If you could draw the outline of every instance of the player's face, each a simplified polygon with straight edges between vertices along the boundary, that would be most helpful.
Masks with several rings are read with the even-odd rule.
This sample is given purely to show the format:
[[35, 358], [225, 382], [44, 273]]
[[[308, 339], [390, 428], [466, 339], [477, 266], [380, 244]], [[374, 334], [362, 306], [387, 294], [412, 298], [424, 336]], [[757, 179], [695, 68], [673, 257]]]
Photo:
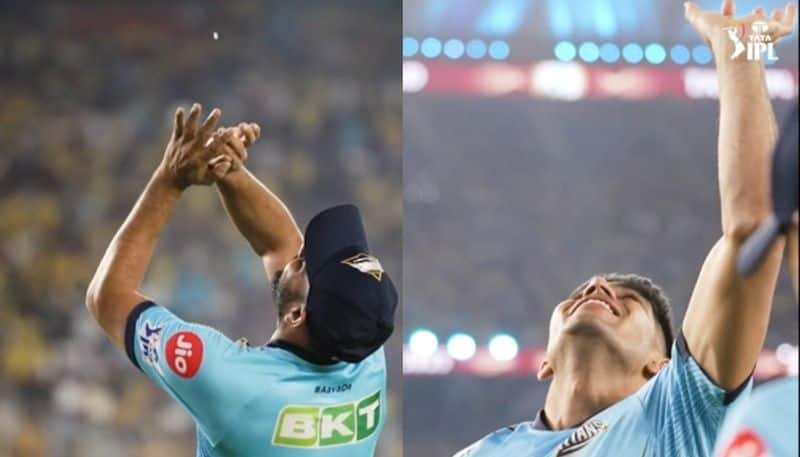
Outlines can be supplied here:
[[600, 277], [594, 277], [583, 288], [578, 290], [556, 307], [551, 319], [549, 346], [561, 342], [569, 342], [568, 336], [586, 336], [602, 338], [622, 352], [636, 356], [650, 353], [654, 350], [659, 350], [659, 341], [660, 329], [657, 324], [650, 303], [634, 290], [625, 287], [618, 283], [611, 283]]
[[280, 303], [293, 302], [300, 302], [305, 303], [307, 299], [309, 290], [309, 282], [306, 270], [306, 264], [302, 251], [293, 259], [287, 264], [282, 273], [277, 286], [278, 294], [278, 299]]

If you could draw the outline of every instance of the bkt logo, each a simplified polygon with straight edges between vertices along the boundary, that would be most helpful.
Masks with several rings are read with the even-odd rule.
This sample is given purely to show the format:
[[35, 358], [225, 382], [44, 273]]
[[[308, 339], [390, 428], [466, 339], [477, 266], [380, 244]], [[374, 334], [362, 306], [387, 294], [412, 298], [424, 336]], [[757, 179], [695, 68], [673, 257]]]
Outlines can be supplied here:
[[280, 412], [272, 441], [274, 445], [284, 447], [317, 448], [354, 444], [363, 440], [373, 435], [379, 427], [381, 418], [381, 410], [380, 391], [355, 402], [326, 407], [289, 405]]

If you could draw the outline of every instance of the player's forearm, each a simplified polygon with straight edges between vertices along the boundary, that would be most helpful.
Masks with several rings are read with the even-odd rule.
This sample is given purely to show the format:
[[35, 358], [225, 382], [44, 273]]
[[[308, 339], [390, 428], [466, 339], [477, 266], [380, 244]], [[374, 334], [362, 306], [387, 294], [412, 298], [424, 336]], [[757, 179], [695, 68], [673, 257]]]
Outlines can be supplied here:
[[117, 343], [121, 342], [122, 335], [111, 334], [124, 326], [118, 325], [120, 320], [124, 320], [129, 312], [141, 298], [137, 291], [146, 273], [157, 243], [177, 203], [182, 191], [169, 182], [160, 172], [156, 172], [151, 179], [129, 215], [112, 240], [88, 288], [86, 300], [87, 306], [98, 321]]
[[766, 87], [764, 66], [760, 61], [730, 60], [726, 50], [716, 55], [720, 90], [720, 122], [718, 146], [719, 178], [723, 234], [742, 241], [769, 213], [769, 169], [770, 159], [777, 137], [777, 125]]
[[302, 243], [302, 236], [290, 212], [281, 200], [245, 168], [230, 174], [224, 179], [219, 181], [217, 186], [224, 205], [229, 215], [238, 229], [250, 244], [257, 255], [266, 258], [271, 257], [278, 270], [297, 253]]

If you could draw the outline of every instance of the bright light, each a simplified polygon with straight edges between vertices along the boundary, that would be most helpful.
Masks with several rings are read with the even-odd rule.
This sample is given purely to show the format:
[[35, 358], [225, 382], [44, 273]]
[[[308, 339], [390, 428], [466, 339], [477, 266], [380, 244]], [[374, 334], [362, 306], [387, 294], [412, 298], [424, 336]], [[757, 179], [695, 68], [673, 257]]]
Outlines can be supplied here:
[[453, 334], [448, 340], [447, 345], [447, 350], [450, 356], [455, 360], [464, 361], [469, 359], [476, 353], [476, 342], [471, 336], [461, 333]]
[[666, 51], [662, 45], [654, 43], [646, 46], [645, 51], [645, 56], [648, 62], [652, 64], [659, 64], [663, 63], [666, 58]]
[[572, 62], [567, 63], [554, 61], [548, 61], [539, 64], [534, 67], [532, 78], [533, 79], [532, 90], [534, 94], [551, 98], [563, 100], [578, 100], [584, 98], [588, 90], [588, 76], [584, 66], [578, 63]]
[[609, 63], [614, 63], [618, 61], [620, 57], [620, 52], [619, 48], [615, 44], [609, 43], [604, 43], [600, 48], [600, 57], [604, 62]]
[[566, 62], [570, 61], [574, 59], [577, 53], [575, 46], [571, 43], [566, 41], [562, 41], [557, 44], [554, 48], [554, 53], [557, 59], [561, 61]]
[[414, 353], [421, 356], [432, 356], [438, 348], [438, 339], [434, 333], [426, 329], [418, 329], [411, 334], [409, 340], [409, 348]]
[[776, 357], [782, 364], [789, 365], [795, 363], [798, 355], [798, 351], [796, 347], [790, 344], [786, 343], [782, 343], [777, 347], [776, 352]]
[[425, 38], [421, 44], [421, 53], [426, 57], [430, 58], [434, 58], [439, 56], [442, 50], [442, 46], [441, 42], [437, 39], [433, 38]]
[[508, 44], [504, 41], [493, 41], [489, 47], [489, 54], [493, 59], [500, 60], [504, 60], [508, 58], [510, 54], [510, 48]]
[[595, 43], [589, 42], [584, 42], [580, 47], [578, 52], [582, 60], [589, 63], [595, 62], [600, 56], [600, 51], [598, 47]]
[[691, 56], [689, 50], [685, 46], [681, 45], [676, 45], [671, 48], [670, 52], [670, 56], [675, 63], [682, 65], [687, 64], [690, 60]]
[[410, 93], [415, 93], [424, 89], [428, 82], [429, 74], [425, 65], [416, 61], [403, 61], [403, 69], [402, 82], [403, 92]]
[[638, 44], [632, 43], [624, 46], [622, 53], [625, 60], [629, 63], [639, 63], [643, 58], [643, 50]]
[[456, 39], [452, 39], [447, 41], [444, 45], [444, 53], [448, 58], [455, 59], [461, 58], [465, 51], [465, 47], [462, 41]]
[[710, 50], [707, 46], [703, 45], [698, 45], [693, 48], [692, 52], [692, 56], [696, 63], [701, 64], [706, 64], [711, 62], [713, 56]]
[[473, 39], [468, 42], [466, 46], [466, 52], [467, 56], [473, 59], [480, 59], [484, 57], [487, 51], [486, 44], [482, 41], [477, 39]]
[[488, 347], [490, 355], [498, 361], [509, 361], [515, 358], [518, 352], [518, 345], [516, 341], [512, 336], [505, 334], [500, 334], [493, 337], [490, 341]]
[[419, 52], [419, 43], [416, 39], [409, 37], [404, 37], [402, 43], [403, 57], [412, 57]]

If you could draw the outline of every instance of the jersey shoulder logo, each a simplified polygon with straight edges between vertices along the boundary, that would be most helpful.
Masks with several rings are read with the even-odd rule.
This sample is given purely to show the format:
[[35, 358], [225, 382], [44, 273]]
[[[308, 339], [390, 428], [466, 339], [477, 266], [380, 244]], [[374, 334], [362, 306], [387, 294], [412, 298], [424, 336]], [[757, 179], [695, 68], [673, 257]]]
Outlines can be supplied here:
[[377, 258], [371, 255], [364, 253], [359, 253], [340, 262], [361, 272], [369, 275], [375, 278], [376, 280], [381, 281], [384, 271], [382, 266]]
[[582, 449], [588, 445], [592, 439], [597, 437], [608, 429], [608, 426], [604, 423], [596, 419], [594, 419], [586, 423], [577, 430], [564, 442], [560, 446], [556, 455], [556, 457], [560, 457], [570, 455]]
[[357, 401], [332, 406], [288, 405], [281, 410], [276, 421], [272, 441], [274, 446], [313, 449], [324, 449], [329, 447], [356, 444], [370, 437], [378, 430], [381, 419], [381, 390]]
[[762, 457], [767, 456], [767, 449], [764, 443], [757, 433], [752, 430], [746, 429], [737, 434], [722, 454], [722, 457], [732, 457], [745, 456]]
[[139, 331], [139, 343], [140, 351], [145, 362], [153, 368], [159, 375], [163, 377], [163, 373], [159, 361], [159, 349], [161, 341], [161, 335], [163, 330], [163, 326], [154, 325], [147, 319]]
[[194, 377], [199, 370], [203, 360], [203, 353], [204, 349], [202, 340], [195, 332], [178, 332], [169, 339], [166, 346], [166, 353], [167, 363], [171, 370], [178, 376], [184, 379], [190, 379]]

